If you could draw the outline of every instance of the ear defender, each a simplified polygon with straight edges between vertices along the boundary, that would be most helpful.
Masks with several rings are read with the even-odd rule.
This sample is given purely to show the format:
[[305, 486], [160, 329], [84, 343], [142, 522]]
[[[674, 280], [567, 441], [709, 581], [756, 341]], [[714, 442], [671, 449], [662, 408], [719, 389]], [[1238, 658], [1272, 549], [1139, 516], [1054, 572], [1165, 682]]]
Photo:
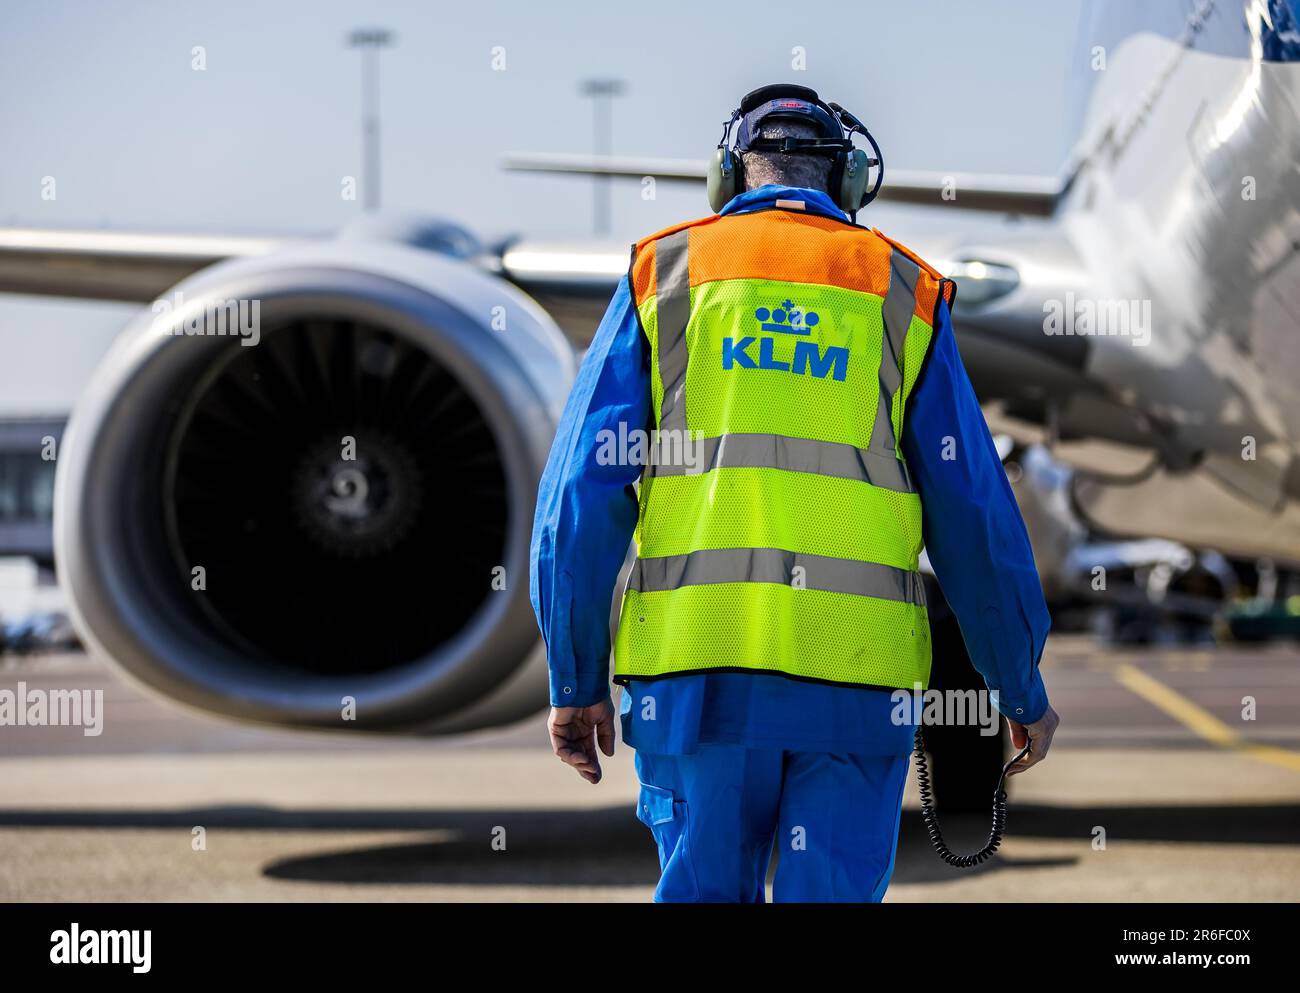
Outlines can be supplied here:
[[731, 147], [730, 142], [731, 129], [741, 114], [738, 108], [724, 125], [723, 135], [709, 163], [706, 176], [708, 201], [713, 211], [718, 214], [732, 198], [744, 189], [743, 166], [739, 152]]
[[707, 172], [707, 191], [708, 201], [712, 210], [717, 213], [736, 195], [742, 184], [738, 168], [739, 156], [728, 148], [719, 146], [710, 160]]
[[843, 171], [838, 192], [838, 207], [847, 212], [855, 212], [867, 203], [866, 194], [870, 171], [870, 158], [863, 149], [854, 149], [845, 156]]

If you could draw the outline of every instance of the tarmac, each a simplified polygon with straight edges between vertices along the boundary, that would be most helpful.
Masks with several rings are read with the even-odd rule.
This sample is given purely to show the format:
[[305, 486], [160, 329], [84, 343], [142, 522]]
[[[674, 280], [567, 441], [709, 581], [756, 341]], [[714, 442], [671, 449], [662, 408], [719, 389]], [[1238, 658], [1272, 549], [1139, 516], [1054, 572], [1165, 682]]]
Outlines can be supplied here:
[[[510, 728], [440, 739], [350, 737], [237, 726], [205, 717], [144, 694], [105, 663], [81, 654], [0, 659], [0, 691], [27, 686], [104, 690], [106, 723], [99, 737], [68, 727], [0, 727], [0, 901], [649, 901], [658, 874], [653, 843], [632, 812], [637, 787], [629, 749], [620, 746], [597, 787], [586, 783], [549, 753], [542, 714]], [[1007, 839], [999, 856], [975, 870], [950, 870], [931, 852], [909, 783], [890, 901], [1214, 901], [1300, 900], [1300, 648], [1285, 644], [1207, 648], [1105, 648], [1085, 636], [1063, 635], [1051, 638], [1042, 664], [1050, 695], [1063, 720], [1049, 759], [1013, 783]], [[987, 831], [986, 816], [943, 821], [954, 849], [975, 848]]]

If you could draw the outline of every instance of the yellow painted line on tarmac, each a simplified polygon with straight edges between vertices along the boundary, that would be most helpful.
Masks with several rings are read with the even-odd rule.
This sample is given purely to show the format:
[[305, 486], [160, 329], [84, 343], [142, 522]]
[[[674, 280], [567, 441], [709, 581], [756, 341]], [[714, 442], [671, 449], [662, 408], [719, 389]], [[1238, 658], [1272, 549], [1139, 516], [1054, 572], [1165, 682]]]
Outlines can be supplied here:
[[1195, 703], [1131, 664], [1119, 663], [1113, 671], [1114, 678], [1123, 686], [1181, 723], [1199, 736], [1219, 746], [1239, 752], [1248, 757], [1300, 773], [1300, 754], [1286, 749], [1249, 742], [1229, 726]]

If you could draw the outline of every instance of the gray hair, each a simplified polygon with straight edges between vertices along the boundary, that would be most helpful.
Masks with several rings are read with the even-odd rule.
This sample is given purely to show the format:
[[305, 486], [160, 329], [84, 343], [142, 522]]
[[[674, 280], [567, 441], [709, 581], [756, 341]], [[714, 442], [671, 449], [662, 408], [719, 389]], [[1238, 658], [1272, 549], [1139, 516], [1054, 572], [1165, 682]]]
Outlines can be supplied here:
[[[751, 190], [767, 184], [781, 185], [827, 191], [832, 161], [821, 155], [753, 152], [741, 152], [746, 190]], [[765, 122], [759, 127], [758, 136], [765, 138], [817, 138], [821, 136], [819, 131], [811, 125], [796, 121], [778, 119]]]

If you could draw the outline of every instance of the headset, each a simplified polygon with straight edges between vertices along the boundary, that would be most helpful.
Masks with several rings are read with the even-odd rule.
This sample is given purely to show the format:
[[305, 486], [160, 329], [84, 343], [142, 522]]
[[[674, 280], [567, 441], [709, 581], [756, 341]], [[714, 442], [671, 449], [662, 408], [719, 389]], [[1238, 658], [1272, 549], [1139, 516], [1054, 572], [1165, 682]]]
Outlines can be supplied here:
[[[723, 134], [708, 168], [707, 187], [709, 202], [714, 212], [719, 212], [738, 193], [744, 190], [743, 162], [740, 153], [747, 151], [821, 155], [833, 160], [828, 185], [832, 197], [840, 208], [852, 215], [876, 198], [883, 180], [882, 154], [878, 143], [858, 118], [836, 103], [824, 103], [812, 88], [793, 84], [772, 84], [749, 92], [724, 124]], [[758, 138], [761, 123], [768, 118], [787, 118], [813, 124], [821, 134], [818, 138]], [[874, 156], [854, 147], [851, 135], [856, 132], [864, 136], [871, 146]], [[872, 166], [878, 169], [874, 185], [868, 190], [869, 174]], [[730, 144], [731, 130], [740, 121], [734, 148]]]

